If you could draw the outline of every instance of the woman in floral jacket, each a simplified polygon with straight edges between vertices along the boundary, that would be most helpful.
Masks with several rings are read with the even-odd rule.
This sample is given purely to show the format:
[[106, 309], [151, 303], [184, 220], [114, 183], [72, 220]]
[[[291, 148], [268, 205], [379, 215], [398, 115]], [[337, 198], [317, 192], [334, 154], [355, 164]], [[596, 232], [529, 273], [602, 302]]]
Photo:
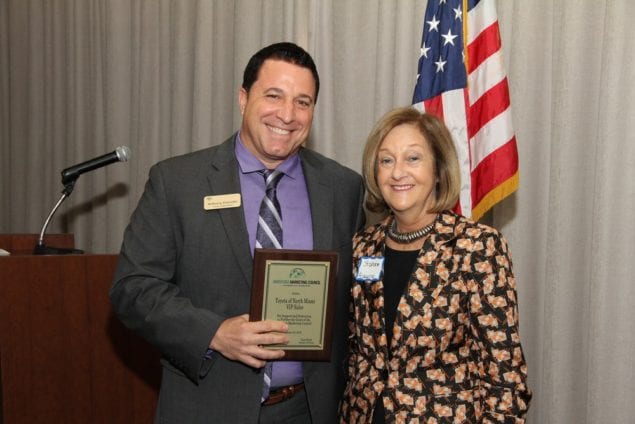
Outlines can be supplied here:
[[354, 239], [354, 271], [349, 342], [348, 381], [340, 409], [340, 423], [523, 423], [531, 396], [526, 384], [527, 372], [519, 337], [517, 299], [509, 252], [505, 239], [493, 228], [474, 222], [450, 211], [458, 199], [460, 181], [458, 161], [449, 132], [438, 119], [409, 107], [388, 112], [373, 128], [364, 151], [363, 171], [368, 193], [367, 208], [375, 212], [390, 212], [383, 221], [357, 234]]

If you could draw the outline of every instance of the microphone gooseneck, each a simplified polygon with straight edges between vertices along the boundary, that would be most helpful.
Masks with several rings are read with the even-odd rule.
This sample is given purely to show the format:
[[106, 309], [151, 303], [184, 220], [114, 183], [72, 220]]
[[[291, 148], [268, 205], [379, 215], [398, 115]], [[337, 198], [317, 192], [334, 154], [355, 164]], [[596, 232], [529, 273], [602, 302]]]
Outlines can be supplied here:
[[126, 146], [119, 146], [112, 152], [87, 161], [67, 168], [62, 171], [62, 183], [65, 187], [62, 191], [62, 195], [49, 214], [39, 234], [39, 237], [33, 253], [37, 255], [80, 253], [84, 251], [76, 249], [58, 248], [45, 246], [44, 241], [44, 236], [47, 228], [53, 216], [65, 199], [69, 197], [73, 190], [76, 181], [81, 174], [103, 167], [116, 162], [126, 162], [130, 156], [130, 149]]

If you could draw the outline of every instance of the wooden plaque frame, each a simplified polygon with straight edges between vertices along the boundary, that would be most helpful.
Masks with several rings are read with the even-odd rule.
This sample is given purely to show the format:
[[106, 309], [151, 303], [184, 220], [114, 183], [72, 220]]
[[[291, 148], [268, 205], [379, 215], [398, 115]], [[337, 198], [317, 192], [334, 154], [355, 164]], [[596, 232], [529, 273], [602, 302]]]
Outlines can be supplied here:
[[268, 319], [286, 322], [289, 326], [289, 345], [270, 345], [271, 349], [281, 349], [285, 351], [283, 360], [306, 361], [330, 361], [334, 315], [334, 307], [337, 269], [339, 257], [336, 251], [317, 251], [278, 249], [254, 249], [254, 265], [250, 305], [250, 320], [255, 321]]

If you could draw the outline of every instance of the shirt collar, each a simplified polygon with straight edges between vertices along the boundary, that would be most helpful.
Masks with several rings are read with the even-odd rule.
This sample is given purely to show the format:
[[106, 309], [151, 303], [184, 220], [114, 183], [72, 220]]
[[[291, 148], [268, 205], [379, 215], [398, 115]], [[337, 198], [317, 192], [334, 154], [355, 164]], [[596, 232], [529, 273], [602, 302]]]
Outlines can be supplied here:
[[[245, 146], [240, 136], [240, 132], [236, 136], [235, 149], [235, 153], [241, 173], [245, 174], [257, 172], [266, 169], [265, 165], [250, 152]], [[302, 175], [301, 161], [298, 153], [296, 152], [290, 156], [276, 168], [291, 178], [295, 179]]]

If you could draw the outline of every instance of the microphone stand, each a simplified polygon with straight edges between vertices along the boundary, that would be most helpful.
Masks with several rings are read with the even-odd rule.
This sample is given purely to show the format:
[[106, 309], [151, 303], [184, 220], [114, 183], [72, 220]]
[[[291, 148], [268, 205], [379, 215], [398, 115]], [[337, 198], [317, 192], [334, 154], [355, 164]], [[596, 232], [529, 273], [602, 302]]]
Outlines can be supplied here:
[[44, 243], [44, 235], [51, 219], [59, 207], [68, 196], [72, 193], [77, 177], [76, 177], [64, 184], [64, 188], [62, 191], [62, 195], [48, 216], [42, 228], [36, 245], [33, 252], [34, 255], [46, 255], [69, 254], [84, 254], [83, 250], [71, 248], [62, 248], [46, 246]]

